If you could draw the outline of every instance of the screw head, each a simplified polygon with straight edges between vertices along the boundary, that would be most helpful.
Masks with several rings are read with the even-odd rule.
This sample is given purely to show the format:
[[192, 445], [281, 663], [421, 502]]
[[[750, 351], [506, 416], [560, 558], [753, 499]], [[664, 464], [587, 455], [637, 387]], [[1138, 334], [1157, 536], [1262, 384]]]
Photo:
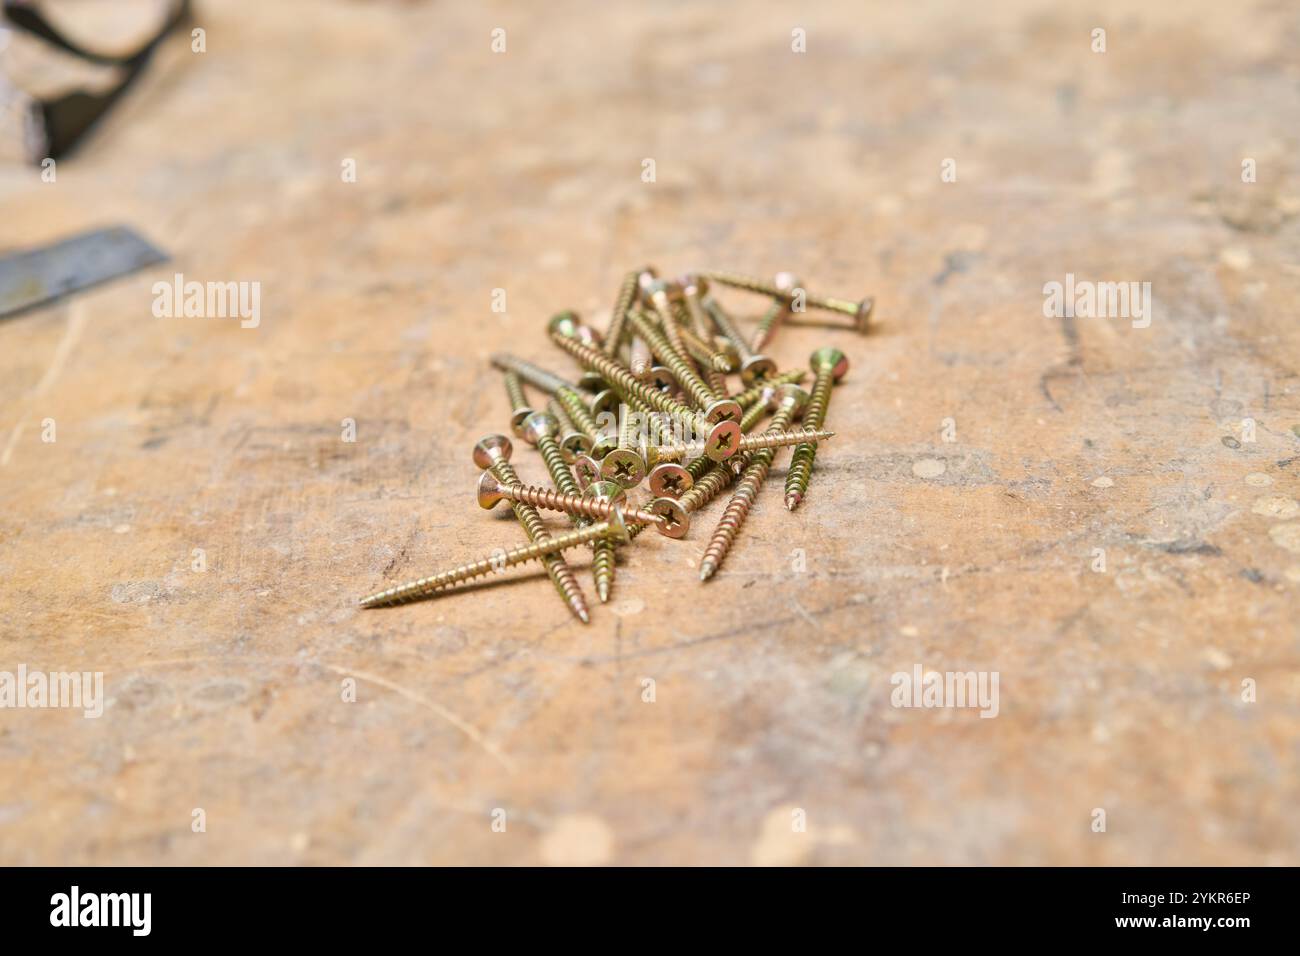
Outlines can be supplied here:
[[577, 384], [582, 390], [590, 392], [599, 392], [606, 387], [605, 380], [598, 372], [585, 371], [579, 378]]
[[596, 416], [616, 410], [620, 401], [618, 394], [611, 389], [603, 387], [603, 379], [601, 388], [592, 396], [590, 408], [593, 415]]
[[687, 534], [690, 524], [690, 515], [677, 500], [667, 497], [661, 497], [653, 500], [649, 505], [648, 510], [664, 519], [655, 526], [657, 531], [664, 536], [677, 539], [683, 538]]
[[668, 294], [670, 286], [668, 282], [644, 272], [638, 282], [641, 295], [643, 301], [649, 303], [657, 293]]
[[735, 370], [740, 366], [741, 362], [739, 352], [734, 343], [729, 339], [721, 335], [713, 335], [711, 340], [715, 351], [724, 355], [728, 361], [730, 366], [730, 370]]
[[790, 384], [785, 384], [777, 389], [773, 390], [767, 400], [768, 408], [774, 411], [787, 403], [793, 405], [793, 413], [797, 414], [803, 409], [810, 397], [809, 393], [798, 385]]
[[846, 355], [840, 349], [832, 347], [825, 347], [817, 350], [811, 355], [810, 366], [815, 374], [825, 368], [829, 368], [835, 381], [840, 380], [847, 372], [849, 368], [849, 361]]
[[673, 393], [679, 390], [679, 385], [671, 370], [663, 366], [653, 366], [650, 371], [650, 376], [647, 383], [662, 393]]
[[688, 273], [679, 277], [678, 282], [684, 294], [691, 296], [702, 296], [707, 293], [709, 287], [707, 278], [697, 273]]
[[610, 539], [619, 544], [626, 544], [630, 542], [631, 538], [621, 508], [616, 507], [613, 512], [607, 520], [607, 524], [611, 527], [611, 534]]
[[620, 487], [627, 488], [637, 487], [646, 476], [646, 468], [644, 460], [637, 454], [629, 449], [617, 448], [604, 457], [601, 463], [601, 474], [603, 479], [617, 483]]
[[545, 412], [535, 412], [525, 417], [521, 425], [520, 436], [535, 447], [543, 436], [555, 437], [559, 431], [559, 422], [554, 416]]
[[740, 372], [742, 380], [746, 386], [752, 386], [777, 373], [777, 366], [774, 360], [764, 355], [753, 355], [742, 362]]
[[488, 469], [499, 459], [508, 461], [512, 454], [513, 447], [508, 437], [500, 434], [491, 434], [483, 437], [475, 444], [472, 454], [474, 464], [483, 469]]
[[580, 454], [575, 456], [573, 466], [576, 481], [580, 490], [586, 491], [593, 483], [600, 481], [600, 464], [588, 454]]
[[679, 498], [693, 486], [693, 479], [689, 471], [677, 463], [663, 462], [651, 469], [648, 475], [648, 485], [651, 493], [657, 497]]
[[590, 457], [597, 460], [602, 460], [611, 452], [618, 448], [618, 437], [608, 433], [603, 433], [593, 443], [590, 453]]
[[579, 454], [591, 454], [593, 447], [593, 443], [590, 437], [584, 433], [576, 431], [571, 431], [560, 436], [559, 443], [566, 462], [571, 464]]
[[534, 414], [534, 410], [527, 407], [523, 407], [512, 412], [511, 419], [511, 427], [514, 434], [518, 437], [523, 437], [523, 423], [530, 415]]
[[567, 310], [554, 315], [548, 322], [548, 332], [553, 335], [558, 335], [569, 338], [577, 338], [581, 321], [576, 313]]
[[738, 422], [728, 420], [717, 423], [710, 432], [706, 440], [705, 451], [707, 457], [716, 462], [725, 460], [733, 455], [737, 449], [739, 440], [741, 436], [741, 430]]
[[732, 399], [721, 399], [710, 403], [704, 411], [705, 418], [712, 424], [722, 421], [732, 421], [739, 422], [744, 414], [741, 406]]
[[477, 501], [480, 507], [490, 510], [504, 498], [501, 489], [501, 485], [490, 471], [483, 471], [477, 486]]
[[617, 483], [605, 480], [591, 482], [584, 492], [583, 497], [606, 503], [620, 504], [626, 501], [627, 495], [625, 489]]
[[795, 274], [788, 272], [779, 272], [774, 278], [774, 286], [788, 297], [793, 297], [794, 291], [802, 287], [802, 281]]
[[865, 334], [869, 331], [870, 325], [870, 318], [873, 310], [874, 302], [874, 298], [868, 297], [860, 302], [855, 317], [855, 322], [856, 330], [861, 334]]

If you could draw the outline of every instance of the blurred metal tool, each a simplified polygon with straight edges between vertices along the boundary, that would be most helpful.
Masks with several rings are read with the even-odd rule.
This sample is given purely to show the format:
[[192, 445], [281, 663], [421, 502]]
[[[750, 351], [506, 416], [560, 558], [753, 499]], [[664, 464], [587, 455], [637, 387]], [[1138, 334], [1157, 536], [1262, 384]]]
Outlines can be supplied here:
[[53, 301], [66, 295], [167, 260], [168, 256], [128, 227], [113, 227], [85, 233], [44, 247], [0, 256], [0, 319]]

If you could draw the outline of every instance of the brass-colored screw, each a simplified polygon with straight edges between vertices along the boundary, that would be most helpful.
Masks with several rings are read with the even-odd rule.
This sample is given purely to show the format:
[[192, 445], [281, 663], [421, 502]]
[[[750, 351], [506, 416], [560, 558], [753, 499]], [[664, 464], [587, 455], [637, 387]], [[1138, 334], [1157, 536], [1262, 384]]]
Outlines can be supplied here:
[[741, 392], [729, 396], [744, 408], [748, 409], [754, 405], [765, 403], [767, 390], [785, 384], [801, 384], [808, 374], [800, 368], [779, 373], [753, 385]]
[[506, 371], [504, 375], [504, 383], [511, 406], [511, 428], [517, 436], [521, 434], [522, 421], [535, 411], [528, 404], [520, 378], [514, 371]]
[[[832, 297], [805, 295], [805, 305], [810, 308], [841, 313], [853, 317], [855, 330], [864, 334], [869, 330], [869, 323], [874, 301], [870, 296], [858, 302]], [[710, 271], [705, 274], [711, 281], [775, 298], [781, 297], [783, 293], [775, 285], [752, 277], [731, 273]]]
[[568, 465], [566, 455], [557, 437], [560, 433], [560, 423], [554, 415], [549, 413], [536, 413], [525, 419], [522, 429], [524, 439], [539, 450], [554, 484], [564, 492], [576, 494], [579, 490]]
[[[615, 580], [616, 572], [615, 546], [608, 542], [600, 541], [592, 543], [593, 552], [591, 568], [598, 595], [602, 603], [607, 603]], [[599, 481], [590, 482], [583, 490], [583, 496], [622, 505], [626, 500], [626, 492], [614, 483]], [[574, 518], [580, 523], [585, 523], [590, 519], [582, 518]], [[641, 524], [631, 526], [640, 529], [646, 526]]]
[[[810, 398], [804, 417], [805, 427], [820, 428], [824, 423], [833, 384], [841, 379], [848, 371], [849, 361], [843, 352], [834, 348], [824, 348], [816, 351], [811, 355], [810, 364], [815, 376]], [[798, 507], [807, 491], [817, 451], [816, 443], [801, 443], [794, 450], [785, 483], [785, 503], [788, 510], [793, 511]]]
[[678, 499], [693, 486], [694, 478], [688, 470], [675, 462], [659, 462], [648, 473], [648, 485], [651, 493], [657, 497], [669, 497]]
[[[503, 482], [518, 483], [518, 476], [509, 462], [512, 452], [512, 444], [506, 436], [496, 434], [486, 436], [477, 442], [473, 450], [473, 460], [479, 467], [491, 472]], [[589, 623], [589, 612], [584, 596], [573, 572], [562, 555], [557, 553], [546, 556], [542, 560], [553, 583], [573, 614], [584, 623]], [[551, 536], [536, 509], [524, 503], [512, 503], [514, 513], [531, 542], [547, 541]]]
[[[779, 428], [774, 424], [762, 433], [743, 435], [738, 441], [737, 451], [744, 453], [791, 446], [830, 439], [836, 434], [832, 431], [802, 428], [794, 429]], [[648, 446], [648, 455], [657, 463], [661, 461], [679, 461], [696, 458], [702, 455], [711, 458], [714, 462], [725, 460], [709, 454], [709, 449], [701, 442]], [[796, 386], [783, 386], [783, 388], [799, 388]]]
[[509, 550], [501, 551], [429, 576], [380, 591], [360, 599], [360, 607], [371, 608], [407, 602], [430, 595], [480, 576], [501, 571], [507, 567], [534, 560], [594, 541], [606, 539], [625, 544], [630, 538], [620, 510], [616, 507], [606, 521], [552, 537], [548, 540]]
[[777, 326], [783, 318], [789, 314], [801, 285], [801, 281], [792, 274], [787, 272], [777, 273], [772, 285], [781, 291], [781, 295], [773, 300], [759, 322], [751, 341], [751, 348], [755, 351], [761, 351], [774, 335]]
[[[612, 409], [618, 402], [618, 397], [612, 390], [606, 389], [586, 396], [580, 388], [550, 371], [506, 353], [496, 353], [490, 357], [492, 364], [503, 371], [517, 375], [521, 380], [553, 396], [563, 410], [565, 418], [561, 419], [562, 429], [566, 422], [572, 425], [566, 432], [581, 430], [589, 438], [597, 458], [601, 457], [613, 444], [612, 436], [607, 436], [600, 429], [593, 416]], [[580, 453], [581, 439], [570, 439], [567, 450], [575, 454]], [[521, 435], [518, 426], [515, 434]]]
[[704, 301], [704, 306], [719, 331], [733, 344], [741, 358], [740, 374], [743, 382], [748, 386], [771, 378], [777, 371], [776, 363], [769, 357], [755, 352], [749, 347], [730, 316], [714, 298], [710, 297]]
[[[677, 521], [668, 520], [663, 512], [654, 509], [660, 507], [660, 500], [653, 501], [650, 509], [628, 508], [614, 503], [534, 486], [504, 484], [488, 471], [481, 476], [477, 491], [477, 501], [482, 508], [490, 509], [502, 500], [519, 501], [544, 509], [597, 519], [606, 519], [617, 510], [621, 510], [625, 520], [654, 526], [663, 535], [676, 538], [683, 537], [689, 526], [689, 519], [682, 513]], [[677, 502], [670, 499], [661, 499], [669, 502], [677, 509]]]
[[566, 460], [572, 462], [578, 454], [587, 454], [591, 452], [594, 444], [591, 438], [579, 429], [560, 405], [553, 399], [547, 403], [546, 412], [556, 421], [558, 432], [558, 442]]
[[583, 344], [564, 331], [562, 326], [553, 322], [550, 328], [550, 336], [555, 343], [589, 369], [598, 373], [627, 400], [633, 398], [643, 404], [708, 433], [708, 444], [725, 458], [733, 454], [740, 434], [738, 423], [731, 421], [721, 421], [711, 427], [700, 414], [639, 381], [622, 364]]
[[653, 361], [653, 357], [649, 346], [644, 339], [639, 336], [633, 336], [630, 347], [629, 368], [632, 374], [639, 380], [644, 381], [649, 378]]
[[[725, 420], [739, 421], [742, 411], [739, 405], [729, 399], [718, 399], [698, 375], [688, 360], [678, 353], [662, 332], [664, 326], [656, 327], [648, 315], [635, 310], [629, 313], [629, 319], [637, 331], [650, 345], [655, 354], [666, 363], [679, 383], [687, 392], [708, 421], [712, 424]], [[664, 298], [663, 290], [656, 290], [656, 296]], [[676, 322], [669, 316], [667, 322]]]
[[[730, 549], [771, 466], [776, 449], [768, 447], [753, 453], [734, 493], [707, 546], [700, 568], [700, 579], [704, 581], [711, 578]], [[794, 385], [782, 386], [772, 400], [776, 406], [770, 430], [784, 430], [797, 412], [808, 401], [808, 393]]]
[[625, 274], [610, 317], [609, 325], [604, 337], [603, 350], [607, 355], [617, 356], [623, 338], [627, 312], [635, 300], [639, 285], [638, 280], [643, 270], [634, 270]]

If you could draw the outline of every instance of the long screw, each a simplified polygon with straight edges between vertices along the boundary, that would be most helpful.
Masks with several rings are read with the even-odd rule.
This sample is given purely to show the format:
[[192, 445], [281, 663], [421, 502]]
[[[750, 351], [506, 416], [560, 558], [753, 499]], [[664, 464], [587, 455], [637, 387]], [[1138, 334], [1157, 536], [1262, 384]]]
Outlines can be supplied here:
[[717, 301], [711, 297], [704, 301], [704, 306], [720, 333], [733, 344], [741, 358], [741, 376], [746, 385], [752, 385], [758, 382], [764, 382], [776, 373], [776, 363], [769, 357], [754, 352], [740, 333], [733, 320]]
[[807, 373], [801, 369], [797, 369], [778, 373], [730, 397], [744, 408], [748, 409], [754, 405], [765, 402], [769, 390], [784, 384], [800, 384], [807, 377]]
[[[711, 423], [723, 420], [739, 420], [743, 411], [739, 405], [728, 399], [719, 399], [698, 375], [690, 362], [679, 353], [663, 332], [667, 325], [656, 327], [648, 315], [638, 311], [631, 311], [629, 318], [637, 332], [648, 342], [655, 353], [670, 369], [680, 384]], [[676, 322], [670, 316], [667, 322]]]
[[[824, 422], [833, 384], [841, 379], [850, 366], [846, 355], [838, 349], [823, 347], [812, 354], [810, 364], [815, 374], [811, 395], [803, 419], [805, 427], [820, 429]], [[807, 492], [818, 446], [812, 442], [796, 445], [786, 476], [785, 487], [785, 503], [788, 510], [794, 511], [799, 505]]]
[[371, 608], [402, 603], [426, 596], [483, 575], [499, 572], [507, 567], [528, 562], [597, 540], [608, 539], [618, 543], [625, 543], [629, 540], [627, 528], [619, 508], [615, 508], [609, 519], [582, 529], [577, 529], [553, 537], [548, 540], [505, 551], [499, 550], [493, 554], [426, 577], [386, 589], [360, 599], [360, 607]]
[[778, 274], [773, 281], [773, 286], [783, 293], [773, 300], [759, 322], [751, 341], [751, 346], [754, 351], [761, 351], [774, 335], [776, 327], [792, 310], [797, 293], [801, 290], [801, 281], [790, 273], [784, 272]]
[[550, 331], [550, 336], [555, 343], [590, 370], [598, 373], [626, 398], [635, 398], [645, 405], [662, 412], [691, 426], [708, 432], [709, 446], [725, 459], [735, 452], [735, 441], [740, 437], [738, 423], [724, 420], [711, 425], [697, 412], [637, 380], [625, 366], [569, 336], [553, 322]]
[[[525, 440], [537, 447], [555, 486], [563, 494], [576, 496], [580, 494], [580, 488], [566, 461], [564, 454], [556, 439], [559, 428], [557, 420], [552, 415], [538, 414], [525, 419], [523, 428]], [[603, 603], [607, 600], [614, 581], [615, 571], [613, 545], [599, 541], [593, 543], [592, 575], [598, 596]], [[591, 522], [585, 517], [571, 516], [577, 526], [583, 526]], [[523, 484], [517, 480], [506, 484]]]
[[[474, 446], [473, 461], [505, 483], [518, 483], [518, 477], [509, 461], [512, 453], [512, 444], [506, 436], [496, 434], [485, 436]], [[584, 623], [589, 623], [589, 610], [575, 575], [562, 555], [557, 553], [546, 556], [542, 560], [552, 581], [574, 615]], [[513, 502], [512, 508], [530, 541], [534, 543], [549, 540], [551, 536], [537, 510], [527, 503]]]
[[622, 507], [619, 503], [533, 486], [504, 484], [491, 473], [485, 472], [480, 479], [476, 498], [481, 507], [489, 510], [502, 500], [523, 502], [539, 508], [592, 518], [607, 519], [616, 509], [621, 510], [626, 521], [652, 525], [663, 535], [671, 537], [683, 537], [690, 522], [671, 522], [662, 514], [652, 510]]
[[629, 360], [629, 370], [639, 380], [644, 381], [649, 378], [653, 362], [653, 357], [649, 346], [644, 339], [639, 336], [633, 336], [630, 347]]
[[581, 430], [592, 442], [594, 452], [601, 448], [603, 440], [608, 445], [596, 455], [600, 458], [612, 445], [612, 440], [606, 437], [592, 415], [611, 409], [617, 403], [617, 397], [612, 391], [606, 390], [589, 397], [575, 385], [546, 369], [506, 353], [496, 353], [491, 356], [491, 364], [507, 373], [513, 373], [525, 382], [553, 396], [577, 430]]
[[[700, 580], [705, 581], [711, 578], [730, 549], [770, 468], [775, 455], [775, 448], [765, 448], [753, 454], [709, 542], [700, 566]], [[797, 386], [788, 385], [782, 387], [774, 398], [777, 403], [770, 430], [784, 430], [797, 412], [808, 401], [808, 393]]]
[[608, 327], [604, 337], [602, 349], [607, 355], [617, 356], [623, 338], [627, 313], [637, 294], [639, 276], [643, 270], [634, 270], [625, 274], [615, 304], [611, 313]]
[[520, 377], [514, 371], [506, 371], [504, 375], [504, 383], [511, 406], [511, 426], [517, 436], [521, 434], [520, 428], [523, 420], [535, 411], [528, 404]]
[[[806, 307], [850, 315], [854, 320], [854, 328], [862, 334], [868, 331], [870, 317], [874, 302], [873, 298], [868, 297], [858, 302], [832, 297], [805, 295], [805, 303]], [[767, 296], [778, 298], [785, 294], [775, 285], [752, 277], [726, 272], [709, 271], [704, 274], [711, 280], [721, 284]]]
[[[775, 423], [767, 430], [760, 433], [742, 436], [738, 442], [738, 452], [751, 452], [778, 448], [825, 440], [834, 437], [835, 431], [813, 430], [805, 428], [791, 429], [779, 428]], [[663, 461], [681, 461], [689, 458], [708, 457], [706, 449], [702, 442], [650, 446], [647, 451], [656, 463]], [[713, 457], [714, 462], [721, 460]]]

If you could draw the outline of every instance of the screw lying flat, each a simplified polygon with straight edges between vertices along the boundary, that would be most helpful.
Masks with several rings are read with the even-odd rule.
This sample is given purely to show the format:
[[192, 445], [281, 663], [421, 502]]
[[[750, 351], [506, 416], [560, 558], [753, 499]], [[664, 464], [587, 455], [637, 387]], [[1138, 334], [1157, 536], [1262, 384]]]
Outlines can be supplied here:
[[[473, 448], [473, 461], [480, 467], [491, 472], [502, 481], [516, 484], [519, 479], [509, 462], [512, 452], [512, 444], [506, 436], [495, 434], [480, 439]], [[589, 623], [589, 612], [584, 596], [573, 572], [562, 555], [557, 553], [541, 559], [552, 581], [570, 609], [583, 623]], [[536, 509], [524, 503], [514, 502], [511, 507], [531, 542], [548, 541], [551, 536]]]
[[801, 281], [791, 273], [781, 272], [773, 279], [773, 286], [781, 291], [781, 295], [774, 299], [760, 320], [751, 341], [751, 348], [756, 352], [761, 351], [774, 335], [777, 326], [791, 311], [797, 294], [801, 287]]
[[800, 384], [807, 377], [807, 373], [800, 369], [783, 372], [770, 376], [738, 393], [732, 394], [730, 398], [747, 409], [758, 403], [766, 401], [766, 394], [768, 389], [785, 384]]
[[[617, 509], [622, 511], [625, 521], [653, 525], [662, 535], [678, 538], [684, 536], [689, 527], [689, 519], [683, 514], [676, 520], [669, 520], [664, 512], [654, 509], [663, 507], [657, 498], [650, 510], [624, 507], [614, 501], [603, 501], [595, 497], [585, 497], [534, 486], [506, 485], [489, 472], [484, 472], [477, 487], [477, 501], [482, 508], [490, 509], [503, 500], [523, 502], [539, 508], [592, 518], [606, 518]], [[661, 499], [672, 503], [671, 513], [676, 513], [680, 507], [671, 499]]]
[[[779, 429], [774, 426], [763, 432], [742, 436], [737, 443], [737, 452], [750, 452], [766, 449], [773, 449], [806, 443], [827, 440], [835, 436], [835, 432], [826, 430], [805, 428], [789, 429]], [[661, 461], [680, 461], [705, 456], [716, 462], [724, 459], [712, 456], [703, 442], [647, 446], [647, 456], [657, 463]]]
[[[810, 308], [841, 313], [853, 317], [855, 330], [864, 334], [869, 330], [870, 318], [874, 302], [873, 298], [868, 297], [858, 302], [832, 297], [805, 295], [805, 305]], [[720, 284], [779, 299], [784, 293], [774, 285], [752, 277], [733, 273], [709, 271], [704, 274], [707, 278]]]
[[748, 386], [760, 382], [764, 382], [776, 373], [776, 363], [769, 357], [755, 352], [744, 339], [731, 317], [716, 300], [711, 297], [704, 301], [704, 307], [720, 332], [733, 344], [741, 358], [740, 374], [744, 383]]
[[[848, 370], [849, 364], [847, 357], [842, 351], [832, 348], [822, 348], [812, 354], [810, 364], [815, 374], [811, 395], [804, 416], [805, 427], [820, 428], [824, 422], [833, 384], [841, 379]], [[793, 511], [798, 507], [807, 491], [817, 451], [816, 443], [800, 443], [795, 449], [786, 475], [785, 488], [785, 503], [788, 510]]]
[[[754, 452], [710, 540], [700, 564], [700, 580], [705, 581], [712, 577], [730, 549], [767, 475], [775, 455], [775, 449], [770, 447]], [[771, 429], [784, 430], [796, 413], [808, 401], [808, 393], [796, 385], [783, 386], [772, 400], [778, 404], [772, 419]]]
[[621, 544], [630, 540], [620, 509], [615, 508], [609, 519], [594, 525], [555, 536], [546, 541], [496, 553], [455, 567], [442, 572], [380, 591], [360, 599], [360, 607], [371, 608], [403, 603], [433, 594], [480, 576], [501, 571], [506, 567], [524, 563], [605, 538]]
[[[690, 362], [678, 352], [663, 332], [667, 325], [656, 327], [650, 317], [642, 312], [634, 311], [629, 314], [629, 318], [638, 332], [650, 345], [654, 353], [665, 362], [681, 386], [688, 394], [710, 423], [715, 423], [722, 420], [739, 420], [743, 411], [738, 404], [728, 399], [719, 399], [695, 371]], [[666, 322], [676, 322], [668, 317]]]

